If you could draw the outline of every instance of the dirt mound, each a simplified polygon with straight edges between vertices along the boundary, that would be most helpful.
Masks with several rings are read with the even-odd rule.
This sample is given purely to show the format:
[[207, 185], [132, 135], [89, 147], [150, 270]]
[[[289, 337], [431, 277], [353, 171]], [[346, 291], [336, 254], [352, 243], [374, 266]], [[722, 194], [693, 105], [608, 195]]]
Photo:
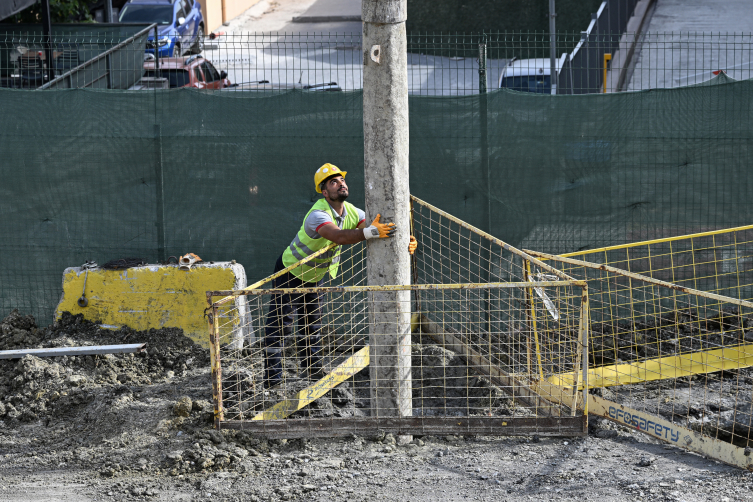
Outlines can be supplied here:
[[185, 336], [180, 329], [166, 328], [158, 330], [138, 331], [126, 328], [115, 331], [104, 329], [78, 315], [65, 314], [55, 323], [45, 328], [38, 328], [32, 316], [22, 316], [15, 310], [0, 323], [0, 350], [27, 348], [44, 348], [135, 343], [146, 343], [146, 351], [135, 354], [114, 354], [91, 356], [68, 356], [39, 358], [30, 355], [20, 359], [0, 360], [0, 418], [28, 422], [48, 417], [60, 417], [75, 412], [77, 407], [93, 402], [98, 392], [104, 390], [114, 399], [123, 394], [132, 393], [132, 386], [149, 385], [182, 375], [191, 367], [205, 367], [209, 365], [208, 352]]

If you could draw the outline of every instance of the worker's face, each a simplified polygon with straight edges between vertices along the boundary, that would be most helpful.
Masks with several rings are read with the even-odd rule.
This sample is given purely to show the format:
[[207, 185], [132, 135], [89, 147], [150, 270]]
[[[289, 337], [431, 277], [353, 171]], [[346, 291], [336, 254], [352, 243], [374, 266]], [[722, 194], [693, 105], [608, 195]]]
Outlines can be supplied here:
[[329, 200], [334, 201], [342, 201], [346, 200], [349, 194], [347, 184], [342, 176], [338, 176], [330, 179], [325, 182], [325, 185], [322, 191], [323, 195]]

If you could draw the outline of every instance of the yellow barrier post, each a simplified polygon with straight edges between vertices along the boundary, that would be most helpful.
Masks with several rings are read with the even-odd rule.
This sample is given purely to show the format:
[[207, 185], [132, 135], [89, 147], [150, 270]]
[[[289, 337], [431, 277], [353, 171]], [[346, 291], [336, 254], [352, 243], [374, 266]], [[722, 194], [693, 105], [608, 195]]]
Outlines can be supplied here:
[[608, 63], [612, 58], [612, 54], [610, 53], [605, 53], [603, 56], [603, 93], [607, 93], [607, 71]]

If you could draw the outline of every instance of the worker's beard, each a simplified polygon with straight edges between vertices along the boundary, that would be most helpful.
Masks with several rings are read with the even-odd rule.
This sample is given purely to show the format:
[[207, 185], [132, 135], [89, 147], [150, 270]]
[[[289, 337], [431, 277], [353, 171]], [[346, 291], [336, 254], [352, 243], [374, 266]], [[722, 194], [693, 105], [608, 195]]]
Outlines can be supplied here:
[[330, 199], [334, 202], [341, 202], [345, 201], [348, 197], [349, 195], [348, 191], [341, 192], [339, 191]]

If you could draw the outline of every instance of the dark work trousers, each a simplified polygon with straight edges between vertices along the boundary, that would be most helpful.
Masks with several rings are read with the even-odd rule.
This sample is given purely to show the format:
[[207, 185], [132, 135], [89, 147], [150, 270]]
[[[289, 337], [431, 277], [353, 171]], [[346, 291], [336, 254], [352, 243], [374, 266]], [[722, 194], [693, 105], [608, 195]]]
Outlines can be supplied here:
[[[319, 293], [308, 293], [306, 294], [277, 294], [272, 296], [265, 330], [264, 347], [264, 380], [267, 387], [277, 384], [282, 380], [282, 351], [284, 347], [284, 340], [290, 339], [294, 329], [294, 313], [298, 320], [298, 330], [296, 338], [296, 349], [302, 368], [310, 373], [320, 372], [322, 368], [321, 357], [321, 309]], [[308, 288], [320, 286], [323, 281], [316, 283], [302, 281], [289, 272], [273, 280], [273, 288]], [[285, 268], [280, 255], [275, 265], [275, 273]]]

